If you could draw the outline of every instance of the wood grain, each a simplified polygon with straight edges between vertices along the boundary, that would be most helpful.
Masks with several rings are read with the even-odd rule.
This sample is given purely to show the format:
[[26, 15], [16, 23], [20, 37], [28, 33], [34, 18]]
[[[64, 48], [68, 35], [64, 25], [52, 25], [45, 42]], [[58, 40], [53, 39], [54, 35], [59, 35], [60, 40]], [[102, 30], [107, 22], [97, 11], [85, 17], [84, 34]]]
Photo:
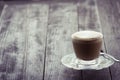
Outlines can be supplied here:
[[47, 41], [46, 58], [45, 71], [45, 75], [44, 80], [81, 80], [82, 76], [81, 75], [81, 71], [78, 71], [71, 69], [68, 68], [63, 65], [62, 66], [61, 59], [62, 57], [69, 54], [73, 53], [73, 51], [71, 39], [71, 34], [77, 31], [78, 30], [77, 15], [77, 7], [75, 3], [51, 3], [50, 5], [49, 18], [48, 22], [47, 37]]
[[2, 1], [0, 1], [0, 15], [1, 17], [1, 13], [3, 9], [4, 5]]
[[[79, 10], [78, 8], [79, 16], [79, 30], [92, 30], [100, 32], [102, 32], [100, 20], [99, 22], [99, 16], [97, 8], [96, 1], [94, 0], [89, 0], [81, 3], [80, 1], [79, 6]], [[109, 69], [108, 67], [107, 69], [99, 70], [98, 71], [94, 70], [88, 70], [82, 71], [83, 79], [84, 80], [111, 80]], [[104, 50], [104, 43], [102, 49]]]
[[0, 57], [1, 55], [0, 62], [0, 80], [38, 80], [42, 80], [43, 78], [44, 60], [45, 47], [46, 37], [46, 33], [48, 14], [48, 5], [44, 4], [28, 4], [26, 5], [6, 5], [4, 11], [3, 10], [3, 15], [1, 18], [0, 37]]
[[43, 4], [34, 4], [28, 5], [27, 12], [26, 17], [27, 15], [26, 27], [25, 25], [27, 32], [26, 30], [27, 34], [26, 37], [28, 38], [27, 45], [28, 43], [27, 50], [26, 57], [27, 55], [26, 64], [26, 76], [25, 80], [41, 80], [43, 79], [44, 63], [45, 46], [46, 44], [46, 35], [47, 25], [49, 6], [47, 4], [41, 3]]
[[102, 49], [109, 54], [110, 54], [119, 59], [120, 59], [119, 51], [120, 49], [120, 35], [120, 18], [120, 1], [118, 0], [79, 0], [79, 3], [75, 3], [74, 1], [68, 2], [65, 0], [66, 2], [61, 2], [58, 0], [53, 0], [50, 4], [42, 2], [35, 4], [37, 3], [25, 3], [23, 4], [18, 2], [18, 4], [13, 3], [9, 5], [5, 5], [0, 18], [0, 80], [119, 80], [120, 76], [120, 67], [119, 69], [120, 64], [116, 63], [109, 68], [108, 68], [101, 70], [95, 71], [97, 70], [86, 70], [82, 71], [78, 70], [74, 70], [66, 67], [61, 63], [61, 58], [66, 55], [70, 54], [74, 52], [73, 49], [71, 41], [71, 34], [79, 30], [93, 30], [101, 32], [104, 34], [104, 43]]
[[[13, 6], [9, 7], [11, 6], [5, 5], [1, 18], [1, 22], [0, 26], [1, 24], [0, 31], [0, 80], [15, 80], [13, 79], [21, 80], [23, 77], [23, 65], [24, 67], [23, 63], [24, 55], [25, 38], [24, 34], [23, 26], [19, 25], [22, 23], [22, 19], [23, 15], [21, 14], [20, 14], [19, 10], [18, 10]], [[15, 21], [19, 21], [20, 22], [15, 22]], [[22, 31], [23, 33], [21, 33]]]
[[37, 2], [46, 1], [50, 1], [51, 3], [51, 1], [64, 2], [69, 2], [67, 1], [71, 2], [75, 2], [80, 0], [2, 0], [5, 2], [22, 2], [20, 1], [25, 2]]
[[[119, 4], [120, 6], [120, 1], [118, 0], [113, 0], [115, 1], [109, 0], [101, 0], [103, 1], [98, 1], [98, 4], [99, 8], [98, 8], [100, 12], [99, 11], [100, 17], [100, 19], [101, 21], [104, 34], [105, 41], [107, 52], [107, 53], [112, 55], [118, 59], [120, 59], [120, 54], [119, 49], [120, 51], [120, 45], [119, 47], [120, 43], [120, 35], [119, 37], [120, 33], [120, 8]], [[119, 80], [120, 78], [120, 67], [119, 69], [120, 64], [119, 63], [115, 63], [114, 65], [110, 67], [111, 71], [112, 80]]]

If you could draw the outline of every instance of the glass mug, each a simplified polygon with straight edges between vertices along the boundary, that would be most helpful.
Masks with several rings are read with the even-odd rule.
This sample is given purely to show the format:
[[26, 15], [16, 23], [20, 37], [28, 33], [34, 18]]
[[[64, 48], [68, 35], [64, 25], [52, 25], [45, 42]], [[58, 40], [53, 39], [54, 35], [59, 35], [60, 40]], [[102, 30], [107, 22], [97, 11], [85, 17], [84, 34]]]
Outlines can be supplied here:
[[98, 59], [100, 52], [102, 44], [103, 34], [99, 32], [86, 30], [85, 31], [81, 31], [73, 33], [71, 37], [72, 37], [73, 49], [74, 47], [75, 54], [77, 58], [76, 61], [77, 59], [77, 64], [86, 65], [93, 65], [98, 63]]

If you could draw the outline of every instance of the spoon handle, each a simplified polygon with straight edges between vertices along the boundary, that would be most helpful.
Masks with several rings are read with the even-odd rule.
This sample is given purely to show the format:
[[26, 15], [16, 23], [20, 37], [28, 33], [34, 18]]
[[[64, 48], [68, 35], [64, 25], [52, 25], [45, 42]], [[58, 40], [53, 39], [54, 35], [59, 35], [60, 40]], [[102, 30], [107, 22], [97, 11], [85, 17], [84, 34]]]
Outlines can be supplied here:
[[114, 57], [110, 55], [105, 53], [100, 53], [106, 57], [109, 57], [113, 60], [117, 62], [120, 62], [120, 60], [119, 60]]

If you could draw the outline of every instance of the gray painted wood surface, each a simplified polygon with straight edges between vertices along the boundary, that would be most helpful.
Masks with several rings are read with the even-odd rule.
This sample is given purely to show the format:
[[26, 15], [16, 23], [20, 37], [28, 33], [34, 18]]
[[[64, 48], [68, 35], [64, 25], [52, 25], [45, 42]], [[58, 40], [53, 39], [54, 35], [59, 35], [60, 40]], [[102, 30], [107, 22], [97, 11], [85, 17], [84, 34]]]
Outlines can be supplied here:
[[4, 5], [2, 1], [0, 1], [0, 16], [1, 14], [1, 13], [3, 9]]
[[[18, 79], [18, 80], [22, 77], [24, 72], [23, 69], [24, 71], [23, 65], [24, 67], [23, 61], [24, 63], [24, 51], [25, 51], [24, 47], [25, 41], [24, 42], [25, 38], [24, 32], [22, 26], [21, 26], [18, 24], [14, 22], [14, 20], [17, 21], [15, 20], [20, 21], [17, 23], [21, 23], [22, 19], [20, 22], [21, 16], [22, 14], [19, 13], [19, 11], [11, 6], [12, 7], [8, 7], [6, 4], [4, 7], [4, 9], [1, 16], [1, 21], [0, 34], [1, 32], [0, 37], [0, 53], [1, 55], [0, 59], [1, 63], [0, 61], [0, 80], [11, 79], [11, 80], [14, 79]], [[16, 11], [16, 13], [13, 12]], [[19, 17], [16, 17], [17, 16]], [[17, 26], [19, 27], [16, 27]], [[24, 33], [21, 33], [22, 32]]]
[[120, 1], [116, 0], [115, 1], [111, 0], [80, 0], [77, 2], [73, 1], [65, 2], [56, 1], [48, 2], [28, 3], [24, 2], [18, 2], [16, 3], [12, 2], [8, 4], [5, 5], [1, 15], [0, 22], [0, 80], [119, 80], [120, 71], [119, 67], [120, 67], [119, 63], [115, 63], [114, 65], [109, 68], [108, 68], [101, 70], [95, 71], [97, 70], [76, 70], [70, 69], [61, 64], [61, 58], [66, 55], [74, 52], [73, 49], [71, 41], [71, 34], [79, 30], [93, 30], [102, 32], [104, 35], [104, 41], [102, 49], [109, 54], [113, 55], [114, 56], [119, 59], [120, 59], [119, 50], [119, 31], [120, 25], [119, 21], [120, 11]]
[[[105, 42], [107, 53], [112, 55], [118, 59], [120, 59], [120, 54], [119, 49], [120, 51], [120, 45], [119, 47], [120, 43], [120, 1], [118, 0], [113, 0], [115, 1], [109, 0], [111, 1], [107, 0], [101, 0], [103, 1], [98, 1], [98, 6], [99, 6], [98, 8], [101, 13], [100, 14], [100, 18], [102, 25], [103, 31], [105, 38], [104, 36]], [[112, 80], [119, 80], [120, 78], [120, 63], [115, 63], [114, 65], [110, 67], [111, 72], [111, 76]], [[107, 4], [105, 5], [102, 4]]]
[[47, 34], [47, 45], [46, 52], [45, 75], [45, 80], [74, 80], [72, 79], [80, 80], [81, 78], [81, 71], [77, 71], [72, 69], [68, 69], [63, 65], [61, 63], [61, 58], [66, 55], [69, 54], [73, 53], [72, 45], [71, 40], [71, 34], [77, 31], [78, 30], [77, 15], [77, 5], [76, 5], [73, 3], [51, 3], [50, 6], [49, 14]]
[[[78, 10], [79, 14], [78, 13], [79, 17], [79, 30], [92, 30], [97, 31], [102, 33], [102, 29], [100, 20], [99, 19], [98, 9], [96, 0], [90, 0], [82, 2], [81, 3], [80, 1]], [[101, 70], [98, 71], [92, 70], [90, 70], [82, 71], [83, 79], [84, 80], [111, 80], [111, 78], [109, 68]], [[105, 50], [104, 47], [104, 39], [103, 41], [103, 45], [102, 49]]]
[[[44, 64], [45, 45], [46, 43], [46, 33], [48, 14], [48, 9], [49, 9], [48, 5], [44, 4], [33, 4], [29, 5], [5, 5], [4, 10], [1, 17], [2, 17], [1, 22], [2, 23], [0, 29], [0, 51], [1, 56], [0, 61], [0, 67], [1, 75], [0, 80], [4, 80], [4, 78], [8, 80], [39, 80], [43, 78]], [[41, 8], [43, 9], [39, 9], [39, 7]]]

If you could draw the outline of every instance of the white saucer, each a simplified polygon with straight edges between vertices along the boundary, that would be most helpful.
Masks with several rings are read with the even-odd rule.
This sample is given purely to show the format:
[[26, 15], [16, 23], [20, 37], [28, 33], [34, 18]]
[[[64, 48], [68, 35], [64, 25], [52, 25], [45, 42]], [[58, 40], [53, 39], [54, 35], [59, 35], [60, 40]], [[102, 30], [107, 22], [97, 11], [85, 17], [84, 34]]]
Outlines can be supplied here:
[[[104, 55], [100, 55], [98, 58], [98, 60], [97, 64], [91, 65], [85, 65], [76, 63], [76, 59], [77, 61], [75, 54], [71, 54], [64, 56], [61, 60], [62, 64], [69, 68], [72, 68], [78, 70], [84, 70], [88, 69], [99, 70], [104, 68], [108, 68], [109, 66], [113, 65], [115, 61], [112, 59], [111, 58], [111, 57]], [[102, 54], [104, 53], [99, 53]], [[105, 52], [104, 54], [106, 54]], [[109, 55], [108, 53], [107, 55]], [[110, 56], [111, 56], [111, 55], [110, 54]]]

